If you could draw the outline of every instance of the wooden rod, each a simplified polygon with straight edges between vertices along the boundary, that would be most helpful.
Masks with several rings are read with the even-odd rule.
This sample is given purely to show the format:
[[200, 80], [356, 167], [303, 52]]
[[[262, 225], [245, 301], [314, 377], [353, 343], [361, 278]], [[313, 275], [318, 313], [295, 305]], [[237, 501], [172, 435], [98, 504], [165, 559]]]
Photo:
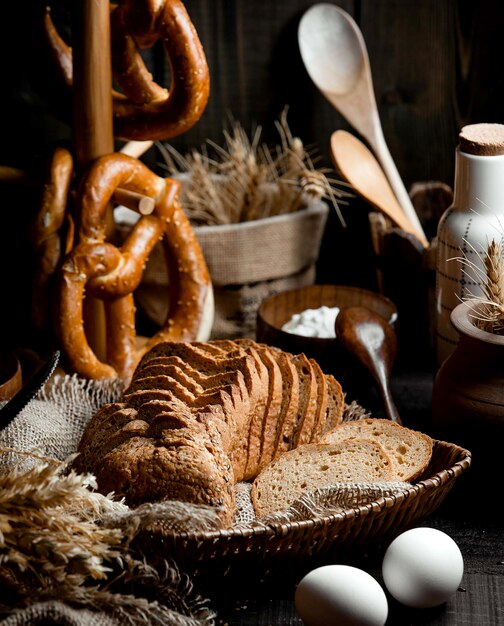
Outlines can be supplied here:
[[[111, 65], [109, 0], [81, 0], [73, 3], [72, 24], [73, 71], [74, 123], [74, 139], [77, 163], [80, 177], [84, 171], [96, 158], [114, 151], [112, 96], [112, 72]], [[106, 361], [106, 327], [103, 303], [88, 294], [85, 299], [84, 314], [87, 338], [91, 347], [99, 359]], [[113, 231], [113, 211], [110, 205], [106, 215], [106, 232], [109, 237]]]
[[[143, 194], [131, 191], [119, 186], [114, 192], [112, 198], [115, 204], [122, 205], [143, 215], [148, 215], [153, 213], [155, 206], [155, 200], [152, 198]], [[42, 181], [29, 176], [28, 172], [24, 170], [0, 165], [0, 182], [5, 182], [14, 185], [25, 185], [29, 183], [33, 186], [38, 185], [43, 185]]]
[[148, 215], [153, 213], [155, 206], [155, 200], [152, 198], [136, 192], [131, 191], [121, 188], [117, 188], [113, 194], [113, 199], [115, 203], [122, 205], [143, 215]]
[[72, 32], [73, 42], [74, 108], [74, 139], [78, 167], [83, 171], [94, 160], [100, 156], [114, 151], [112, 98], [112, 74], [111, 65], [109, 0], [81, 0], [74, 4], [74, 16]]
[[152, 140], [138, 141], [131, 140], [127, 142], [121, 147], [120, 152], [136, 158], [139, 158], [146, 152], [151, 148], [154, 143]]

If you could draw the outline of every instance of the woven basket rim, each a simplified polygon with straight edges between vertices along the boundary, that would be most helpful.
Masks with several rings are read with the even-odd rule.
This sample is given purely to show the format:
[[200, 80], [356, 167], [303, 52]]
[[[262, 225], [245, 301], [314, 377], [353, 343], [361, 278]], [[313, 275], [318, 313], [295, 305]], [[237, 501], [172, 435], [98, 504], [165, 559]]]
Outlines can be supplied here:
[[397, 505], [407, 499], [414, 499], [427, 490], [438, 489], [451, 480], [457, 477], [470, 466], [472, 458], [470, 451], [455, 444], [440, 440], [433, 439], [434, 449], [445, 446], [458, 453], [462, 457], [450, 467], [440, 470], [432, 476], [423, 479], [397, 494], [383, 496], [369, 503], [341, 511], [310, 519], [300, 521], [284, 522], [273, 522], [263, 526], [245, 527], [235, 527], [205, 531], [189, 532], [174, 532], [161, 529], [150, 529], [154, 533], [161, 532], [164, 536], [189, 541], [208, 541], [241, 537], [245, 539], [260, 536], [283, 536], [293, 529], [300, 530], [327, 526], [337, 521], [349, 520], [353, 518], [364, 517], [372, 513], [378, 513], [383, 510]]
[[309, 203], [296, 211], [271, 216], [242, 222], [226, 224], [193, 226], [193, 229], [198, 236], [209, 234], [218, 234], [222, 236], [228, 233], [231, 235], [238, 230], [242, 231], [251, 230], [270, 229], [273, 224], [281, 224], [285, 222], [297, 221], [302, 222], [308, 217], [314, 215], [326, 215], [329, 211], [329, 205], [321, 200], [317, 200]]

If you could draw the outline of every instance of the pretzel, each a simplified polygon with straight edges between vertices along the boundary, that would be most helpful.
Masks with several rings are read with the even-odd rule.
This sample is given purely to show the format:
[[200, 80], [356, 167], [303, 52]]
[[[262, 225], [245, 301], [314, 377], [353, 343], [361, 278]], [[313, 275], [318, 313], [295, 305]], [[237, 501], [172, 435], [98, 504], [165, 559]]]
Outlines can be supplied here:
[[[111, 13], [111, 46], [113, 74], [124, 94], [113, 91], [114, 134], [118, 137], [135, 140], [166, 140], [186, 132], [199, 120], [207, 104], [209, 93], [209, 72], [203, 49], [193, 25], [182, 3], [178, 0], [123, 0]], [[47, 8], [44, 18], [43, 26], [45, 37], [61, 82], [69, 88], [72, 84], [72, 53], [55, 28]], [[154, 82], [141, 57], [138, 48], [152, 47], [158, 40], [162, 41], [170, 63], [171, 73], [171, 89], [167, 90]]]
[[[63, 264], [58, 293], [58, 329], [61, 347], [72, 369], [84, 377], [93, 379], [119, 377], [127, 382], [142, 355], [158, 342], [166, 340], [185, 341], [207, 338], [212, 319], [208, 312], [213, 310], [213, 295], [209, 273], [197, 240], [178, 200], [180, 185], [176, 180], [160, 178], [139, 161], [126, 155], [115, 153], [98, 158], [82, 179], [78, 192], [77, 207], [81, 218], [78, 235], [78, 242]], [[152, 250], [161, 237], [163, 241], [169, 274], [169, 313], [165, 325], [140, 349], [136, 349], [136, 340], [133, 293], [140, 282], [145, 264]], [[120, 249], [105, 240], [105, 210], [114, 192], [120, 186], [155, 199], [155, 208], [153, 214], [141, 216]], [[100, 361], [90, 347], [86, 338], [83, 319], [83, 302], [86, 292], [104, 301], [107, 335], [107, 363]]]
[[61, 237], [61, 230], [64, 223], [68, 197], [73, 171], [73, 159], [71, 153], [63, 148], [57, 148], [54, 152], [50, 162], [48, 179], [44, 186], [40, 206], [30, 230], [30, 236], [35, 258], [35, 268], [32, 296], [32, 319], [35, 329], [40, 331], [47, 330], [52, 285], [57, 268], [65, 252], [65, 247]]

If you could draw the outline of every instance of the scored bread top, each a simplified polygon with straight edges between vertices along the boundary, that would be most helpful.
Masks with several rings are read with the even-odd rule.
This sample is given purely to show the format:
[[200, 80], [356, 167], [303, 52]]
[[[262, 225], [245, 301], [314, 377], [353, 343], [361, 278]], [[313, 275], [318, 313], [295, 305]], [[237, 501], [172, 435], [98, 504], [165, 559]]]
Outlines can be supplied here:
[[433, 446], [432, 439], [425, 434], [415, 430], [409, 429], [387, 419], [368, 418], [342, 424], [324, 435], [320, 441], [324, 443], [337, 443], [349, 438], [356, 437], [360, 438], [364, 437], [381, 443], [393, 461], [395, 479], [407, 482], [415, 479], [424, 471], [430, 462]]
[[389, 481], [393, 476], [393, 465], [389, 456], [381, 445], [371, 440], [355, 438], [333, 444], [312, 443], [303, 445], [284, 454], [261, 471], [254, 481], [251, 491], [251, 498], [257, 516], [259, 517], [286, 510], [291, 504], [305, 493], [321, 488], [333, 486], [339, 483], [367, 483]]
[[[224, 506], [222, 521], [224, 526], [232, 521], [234, 496], [233, 483], [246, 479], [254, 479], [261, 469], [284, 452], [303, 443], [310, 443], [331, 424], [341, 421], [344, 397], [338, 382], [322, 372], [319, 366], [304, 355], [295, 355], [249, 340], [220, 340], [205, 342], [168, 342], [157, 344], [142, 359], [129, 386], [118, 403], [104, 406], [90, 421], [81, 440], [76, 466], [81, 471], [94, 473], [101, 492], [113, 491], [131, 505], [159, 499], [185, 499], [198, 503]], [[210, 488], [207, 480], [200, 479], [206, 471], [209, 477], [219, 475], [215, 488]], [[142, 445], [145, 449], [144, 462], [141, 455]]]

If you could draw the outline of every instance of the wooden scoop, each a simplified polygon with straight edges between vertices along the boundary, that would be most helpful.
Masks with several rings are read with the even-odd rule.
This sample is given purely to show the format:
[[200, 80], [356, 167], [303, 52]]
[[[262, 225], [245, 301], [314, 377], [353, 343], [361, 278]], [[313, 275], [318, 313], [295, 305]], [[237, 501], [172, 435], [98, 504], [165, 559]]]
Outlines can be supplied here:
[[394, 192], [403, 210], [420, 233], [424, 231], [385, 142], [375, 98], [369, 59], [364, 39], [358, 26], [350, 15], [340, 8], [331, 3], [318, 3], [307, 9], [300, 22], [298, 32], [298, 42], [302, 58], [307, 71], [314, 83], [325, 97], [368, 142], [380, 162]]
[[423, 232], [419, 231], [403, 211], [380, 165], [370, 150], [362, 142], [349, 132], [338, 130], [332, 134], [330, 144], [331, 157], [335, 167], [346, 181], [351, 184], [355, 192], [379, 211], [391, 219], [399, 228], [413, 235], [419, 240], [423, 247], [427, 248], [429, 244]]
[[371, 374], [376, 382], [385, 407], [388, 418], [397, 423], [402, 424], [391, 394], [389, 381], [392, 368], [397, 352], [397, 340], [395, 332], [382, 316], [365, 307], [355, 306], [342, 309], [337, 316], [335, 325], [337, 339]]

